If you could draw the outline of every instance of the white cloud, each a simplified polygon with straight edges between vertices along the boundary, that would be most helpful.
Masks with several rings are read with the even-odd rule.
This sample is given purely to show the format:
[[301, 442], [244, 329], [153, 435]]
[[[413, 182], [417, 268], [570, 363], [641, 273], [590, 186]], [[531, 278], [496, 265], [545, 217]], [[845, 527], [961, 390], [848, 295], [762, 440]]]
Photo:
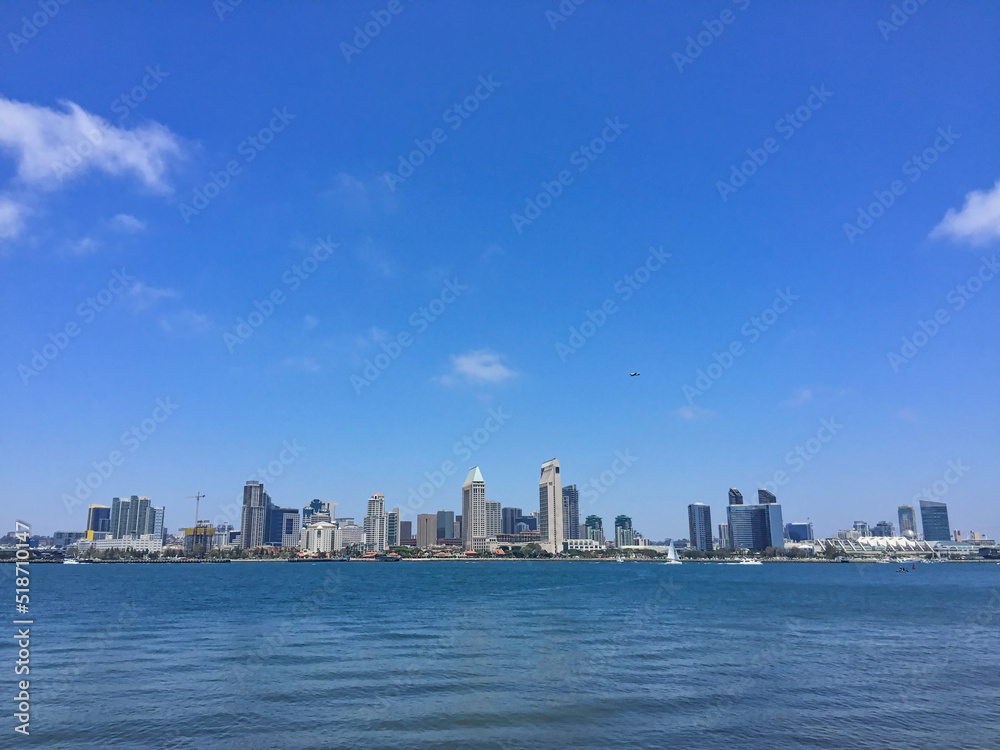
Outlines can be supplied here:
[[1000, 238], [1000, 180], [988, 191], [971, 191], [965, 197], [965, 203], [961, 210], [949, 209], [940, 223], [931, 233], [931, 237], [947, 236], [953, 239], [964, 239], [976, 244], [982, 244], [992, 239]]
[[714, 411], [700, 407], [696, 405], [681, 406], [677, 411], [678, 416], [683, 419], [691, 421], [696, 420], [706, 419], [715, 415]]
[[168, 288], [158, 288], [152, 287], [140, 281], [136, 281], [127, 291], [126, 298], [134, 312], [140, 312], [147, 309], [155, 304], [162, 299], [176, 298], [178, 294], [174, 289]]
[[0, 240], [12, 239], [21, 233], [23, 227], [26, 208], [22, 205], [8, 198], [0, 197]]
[[115, 215], [111, 220], [111, 225], [116, 229], [129, 233], [136, 233], [145, 229], [146, 223], [132, 215], [123, 213]]
[[161, 316], [159, 322], [162, 329], [169, 334], [183, 334], [187, 333], [196, 334], [205, 332], [211, 328], [211, 323], [207, 315], [188, 309], [184, 309], [173, 314]]
[[149, 189], [159, 192], [169, 192], [165, 177], [170, 161], [181, 155], [181, 146], [177, 137], [166, 127], [157, 123], [146, 124], [131, 130], [116, 127], [103, 118], [89, 113], [73, 102], [61, 101], [62, 111], [0, 97], [0, 147], [17, 161], [17, 176], [25, 185], [45, 189], [58, 189], [64, 181], [80, 175], [89, 170], [96, 170], [117, 176], [129, 175], [136, 178]]
[[78, 240], [73, 240], [67, 241], [64, 245], [65, 251], [73, 255], [86, 255], [95, 252], [100, 244], [91, 237], [84, 237]]
[[445, 384], [454, 384], [456, 375], [473, 382], [499, 383], [517, 375], [514, 371], [502, 364], [503, 355], [487, 349], [471, 351], [460, 355], [453, 355], [451, 359], [453, 367], [453, 375], [444, 376], [438, 380]]
[[795, 407], [800, 406], [812, 400], [814, 394], [812, 390], [808, 388], [800, 388], [797, 392], [783, 403], [788, 406]]

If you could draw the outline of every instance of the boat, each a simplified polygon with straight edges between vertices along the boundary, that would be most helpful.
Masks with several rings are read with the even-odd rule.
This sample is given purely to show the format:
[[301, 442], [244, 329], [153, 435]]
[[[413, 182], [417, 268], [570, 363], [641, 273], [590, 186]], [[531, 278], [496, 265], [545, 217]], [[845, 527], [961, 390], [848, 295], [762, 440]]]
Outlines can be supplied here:
[[63, 560], [63, 564], [80, 564], [80, 561], [74, 558], [66, 558]]
[[679, 558], [674, 544], [671, 540], [669, 547], [667, 560], [663, 564], [671, 565], [682, 564], [682, 562]]
[[753, 559], [747, 558], [741, 558], [734, 562], [730, 562], [725, 564], [734, 565], [764, 565], [761, 561]]

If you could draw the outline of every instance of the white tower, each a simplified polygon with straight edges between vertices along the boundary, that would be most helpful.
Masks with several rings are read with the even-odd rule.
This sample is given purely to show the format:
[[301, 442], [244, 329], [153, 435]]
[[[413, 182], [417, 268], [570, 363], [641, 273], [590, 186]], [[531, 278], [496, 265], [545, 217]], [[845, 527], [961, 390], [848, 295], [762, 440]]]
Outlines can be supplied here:
[[462, 489], [462, 537], [465, 550], [474, 550], [474, 539], [483, 539], [487, 536], [486, 521], [486, 500], [485, 481], [477, 465], [470, 469]]
[[542, 549], [555, 555], [563, 551], [563, 515], [560, 467], [558, 459], [554, 458], [542, 465], [539, 489], [539, 520], [538, 524]]

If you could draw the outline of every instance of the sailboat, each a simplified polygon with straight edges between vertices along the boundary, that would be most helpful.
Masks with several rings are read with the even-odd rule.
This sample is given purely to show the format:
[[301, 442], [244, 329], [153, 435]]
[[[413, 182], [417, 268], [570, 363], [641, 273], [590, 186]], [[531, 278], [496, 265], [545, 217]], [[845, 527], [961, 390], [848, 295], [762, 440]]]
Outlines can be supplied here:
[[667, 560], [663, 564], [673, 565], [678, 564], [682, 564], [682, 562], [679, 558], [673, 542], [671, 540], [669, 547]]

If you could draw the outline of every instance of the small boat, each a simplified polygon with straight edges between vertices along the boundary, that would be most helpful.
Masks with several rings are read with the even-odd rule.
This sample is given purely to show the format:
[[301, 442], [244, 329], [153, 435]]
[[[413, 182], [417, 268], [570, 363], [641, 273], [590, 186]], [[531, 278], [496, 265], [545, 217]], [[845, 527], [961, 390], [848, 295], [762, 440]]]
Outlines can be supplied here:
[[764, 565], [761, 561], [753, 559], [747, 558], [743, 558], [734, 562], [726, 563], [732, 565]]
[[663, 564], [671, 565], [682, 564], [682, 562], [679, 558], [673, 542], [671, 540], [669, 547], [667, 560]]
[[80, 561], [74, 558], [66, 558], [63, 560], [63, 564], [80, 564]]

